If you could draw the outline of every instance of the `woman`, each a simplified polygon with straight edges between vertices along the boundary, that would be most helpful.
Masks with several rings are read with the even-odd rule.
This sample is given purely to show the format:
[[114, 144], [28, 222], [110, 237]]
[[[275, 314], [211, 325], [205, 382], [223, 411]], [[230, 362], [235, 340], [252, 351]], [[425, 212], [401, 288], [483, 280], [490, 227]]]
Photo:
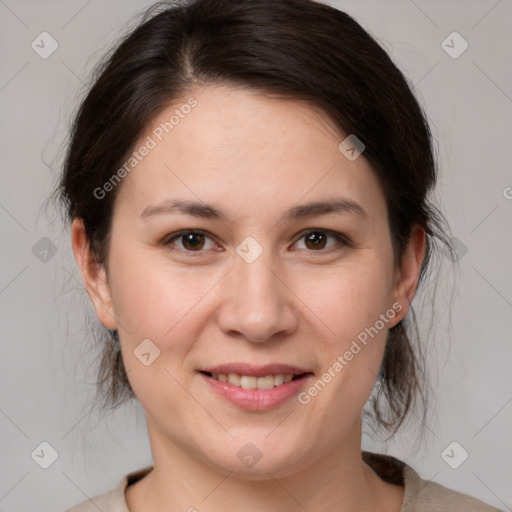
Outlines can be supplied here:
[[394, 433], [425, 393], [424, 375], [411, 341], [411, 303], [439, 242], [453, 250], [438, 210], [427, 200], [437, 175], [428, 124], [404, 77], [373, 38], [348, 15], [326, 5], [308, 0], [192, 0], [149, 11], [145, 20], [116, 48], [78, 111], [59, 189], [71, 226], [73, 251], [99, 320], [112, 334], [112, 344], [106, 344], [100, 376], [111, 401], [135, 396], [145, 410], [154, 464], [125, 476], [114, 490], [72, 507], [68, 512], [180, 510], [329, 511], [383, 510], [387, 512], [441, 510], [487, 511], [498, 510], [472, 497], [423, 480], [414, 469], [398, 459], [361, 450], [363, 407], [371, 397], [377, 424]]

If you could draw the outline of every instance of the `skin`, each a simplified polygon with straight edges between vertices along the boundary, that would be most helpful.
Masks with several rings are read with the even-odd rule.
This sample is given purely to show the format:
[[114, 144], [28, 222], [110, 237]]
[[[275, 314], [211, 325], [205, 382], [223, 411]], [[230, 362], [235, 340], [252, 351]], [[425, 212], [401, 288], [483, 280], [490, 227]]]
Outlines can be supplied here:
[[[386, 483], [361, 459], [361, 413], [375, 383], [384, 352], [387, 331], [406, 315], [415, 293], [425, 248], [425, 232], [415, 225], [400, 268], [395, 268], [383, 191], [364, 155], [350, 162], [337, 148], [345, 136], [319, 111], [303, 103], [266, 97], [248, 89], [220, 85], [192, 89], [189, 95], [159, 114], [140, 141], [192, 96], [199, 104], [121, 181], [115, 204], [107, 271], [94, 263], [80, 219], [72, 224], [72, 247], [89, 295], [102, 325], [119, 331], [123, 358], [133, 390], [145, 411], [155, 470], [126, 490], [127, 504], [131, 512], [188, 510], [194, 506], [200, 511], [287, 511], [306, 510], [341, 511], [377, 510], [399, 512], [403, 499], [403, 487]], [[197, 371], [211, 365], [230, 362], [287, 363], [311, 370], [317, 380], [363, 331], [396, 303], [403, 308], [306, 406], [293, 397], [270, 411], [242, 411], [212, 391]], [[322, 215], [287, 222], [282, 216], [292, 205], [342, 196], [358, 203], [367, 213], [366, 220], [346, 213]], [[176, 197], [213, 204], [227, 213], [224, 221], [170, 213], [140, 218], [145, 207]], [[184, 229], [202, 229], [209, 233], [196, 250], [180, 236], [166, 247], [159, 242]], [[264, 248], [262, 254], [250, 264], [236, 254], [236, 247], [250, 235]], [[147, 367], [132, 352], [147, 337], [160, 349], [160, 355]], [[256, 445], [263, 457], [250, 469], [242, 465], [236, 454], [248, 441]], [[307, 242], [305, 230], [321, 231], [319, 247]], [[352, 243], [344, 246], [330, 231], [345, 234]]]

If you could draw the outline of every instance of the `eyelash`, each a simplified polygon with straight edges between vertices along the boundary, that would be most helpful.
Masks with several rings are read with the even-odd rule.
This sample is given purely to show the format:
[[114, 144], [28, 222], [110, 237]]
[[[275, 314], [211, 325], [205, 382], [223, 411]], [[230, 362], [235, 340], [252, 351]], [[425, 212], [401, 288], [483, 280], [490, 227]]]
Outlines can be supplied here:
[[[347, 246], [351, 246], [350, 240], [343, 234], [331, 230], [311, 228], [302, 232], [295, 243], [301, 240], [308, 235], [312, 233], [320, 233], [337, 238], [338, 242], [339, 243], [326, 249], [315, 250], [305, 249], [307, 251], [312, 253], [329, 254], [338, 251]], [[209, 238], [213, 238], [208, 232], [200, 229], [188, 229], [173, 234], [162, 242], [161, 246], [168, 248], [174, 240], [189, 234], [202, 234]], [[170, 248], [173, 250], [191, 255], [195, 257], [199, 256], [204, 250], [193, 251], [179, 248]]]

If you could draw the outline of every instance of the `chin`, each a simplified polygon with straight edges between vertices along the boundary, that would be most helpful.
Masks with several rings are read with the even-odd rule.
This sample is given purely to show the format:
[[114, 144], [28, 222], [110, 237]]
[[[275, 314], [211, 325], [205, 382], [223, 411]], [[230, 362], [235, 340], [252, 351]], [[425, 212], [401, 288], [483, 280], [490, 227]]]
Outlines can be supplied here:
[[[250, 434], [231, 439], [231, 445], [222, 447], [213, 454], [211, 450], [204, 453], [210, 464], [223, 471], [230, 472], [240, 479], [258, 481], [268, 480], [273, 477], [282, 477], [290, 475], [308, 466], [312, 458], [308, 455], [303, 442], [298, 439], [296, 443], [289, 444], [292, 439], [284, 437], [264, 440], [269, 431], [267, 429], [263, 435], [260, 431], [251, 437]], [[254, 442], [247, 440], [254, 438]]]

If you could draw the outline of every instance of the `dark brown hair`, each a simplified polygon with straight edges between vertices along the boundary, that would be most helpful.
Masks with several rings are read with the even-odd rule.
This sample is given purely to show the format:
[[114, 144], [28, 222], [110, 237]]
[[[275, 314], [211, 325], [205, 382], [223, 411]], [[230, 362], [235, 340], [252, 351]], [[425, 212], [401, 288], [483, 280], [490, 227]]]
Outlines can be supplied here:
[[[107, 266], [113, 206], [119, 186], [99, 200], [93, 191], [105, 184], [126, 160], [149, 123], [174, 100], [184, 96], [192, 86], [227, 84], [242, 86], [270, 95], [305, 102], [322, 110], [339, 128], [341, 134], [353, 134], [365, 144], [364, 157], [370, 163], [384, 190], [395, 260], [399, 266], [414, 224], [419, 224], [426, 231], [427, 247], [420, 275], [422, 283], [434, 251], [440, 241], [453, 253], [446, 220], [428, 197], [437, 180], [437, 166], [428, 122], [406, 79], [380, 45], [349, 15], [327, 5], [309, 0], [192, 0], [158, 4], [150, 9], [136, 27], [115, 47], [98, 68], [93, 84], [80, 107], [73, 124], [61, 179], [56, 192], [69, 223], [76, 217], [83, 220], [92, 251], [98, 263]], [[425, 413], [427, 382], [421, 350], [416, 350], [413, 341], [418, 332], [412, 308], [406, 318], [389, 331], [383, 362], [371, 402], [376, 423], [394, 434], [420, 396]], [[121, 353], [106, 340], [109, 334], [105, 330], [97, 388], [106, 405], [116, 407], [134, 395], [126, 375]]]

